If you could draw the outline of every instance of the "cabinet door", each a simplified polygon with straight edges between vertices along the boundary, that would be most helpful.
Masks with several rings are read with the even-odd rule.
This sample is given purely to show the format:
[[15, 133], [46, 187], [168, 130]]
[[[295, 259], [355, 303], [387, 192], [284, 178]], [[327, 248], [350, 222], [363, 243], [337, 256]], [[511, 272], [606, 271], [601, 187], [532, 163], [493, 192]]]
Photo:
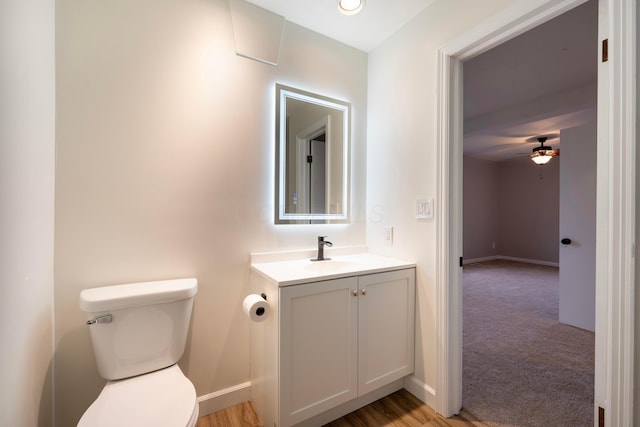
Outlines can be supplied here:
[[415, 278], [415, 268], [359, 277], [359, 342], [358, 346], [359, 358], [359, 394], [362, 395], [391, 382], [401, 378], [413, 372], [414, 368], [415, 279]]
[[354, 294], [357, 288], [357, 278], [347, 278], [286, 287], [280, 289], [280, 374], [280, 410], [281, 426], [289, 426], [357, 397], [357, 306], [358, 298]]

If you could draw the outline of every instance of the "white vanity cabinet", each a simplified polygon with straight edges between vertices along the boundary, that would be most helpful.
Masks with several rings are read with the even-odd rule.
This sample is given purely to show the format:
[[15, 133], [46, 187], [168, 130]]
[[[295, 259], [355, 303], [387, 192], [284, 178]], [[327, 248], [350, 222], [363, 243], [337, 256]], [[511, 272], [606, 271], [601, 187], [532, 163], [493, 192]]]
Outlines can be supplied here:
[[409, 269], [284, 287], [280, 289], [280, 413], [282, 426], [292, 425], [367, 393], [414, 372], [414, 339], [415, 275], [413, 269]]
[[272, 307], [271, 317], [265, 322], [252, 325], [252, 398], [264, 426], [286, 427], [298, 424], [314, 425], [319, 422], [318, 416], [325, 416], [324, 422], [349, 412], [389, 393], [385, 387], [412, 373], [414, 368], [415, 267], [403, 268], [369, 274], [365, 272], [324, 280], [302, 282], [284, 286], [259, 274], [252, 274], [253, 292], [264, 292]]

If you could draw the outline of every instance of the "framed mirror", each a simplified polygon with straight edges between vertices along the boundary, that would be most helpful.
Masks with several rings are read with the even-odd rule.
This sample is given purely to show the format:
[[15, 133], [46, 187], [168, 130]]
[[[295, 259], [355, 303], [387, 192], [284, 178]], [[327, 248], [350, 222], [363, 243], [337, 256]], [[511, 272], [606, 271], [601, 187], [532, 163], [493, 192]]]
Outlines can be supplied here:
[[349, 219], [349, 157], [350, 135], [350, 103], [286, 86], [277, 83], [276, 88], [276, 204], [275, 223], [280, 224], [303, 224], [346, 223]]

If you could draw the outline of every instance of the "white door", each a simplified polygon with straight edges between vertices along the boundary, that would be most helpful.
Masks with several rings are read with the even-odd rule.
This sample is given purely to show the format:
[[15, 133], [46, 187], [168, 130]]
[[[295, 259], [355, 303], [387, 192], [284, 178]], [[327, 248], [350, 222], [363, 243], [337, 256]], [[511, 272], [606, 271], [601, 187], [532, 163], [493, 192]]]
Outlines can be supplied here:
[[562, 130], [560, 136], [560, 211], [559, 228], [561, 240], [559, 254], [560, 267], [559, 278], [559, 321], [579, 328], [595, 331], [595, 272], [596, 250], [596, 189], [597, 131], [596, 122], [569, 129]]

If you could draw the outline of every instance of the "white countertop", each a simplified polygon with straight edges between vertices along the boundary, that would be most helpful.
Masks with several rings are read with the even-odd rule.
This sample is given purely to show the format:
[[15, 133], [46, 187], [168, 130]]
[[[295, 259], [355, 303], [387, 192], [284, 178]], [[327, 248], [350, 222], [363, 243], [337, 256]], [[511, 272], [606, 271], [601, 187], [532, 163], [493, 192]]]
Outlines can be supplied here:
[[415, 267], [415, 263], [365, 252], [354, 254], [331, 256], [331, 260], [319, 261], [311, 261], [308, 257], [303, 259], [268, 262], [253, 262], [251, 266], [252, 270], [281, 287], [311, 282], [389, 271]]

